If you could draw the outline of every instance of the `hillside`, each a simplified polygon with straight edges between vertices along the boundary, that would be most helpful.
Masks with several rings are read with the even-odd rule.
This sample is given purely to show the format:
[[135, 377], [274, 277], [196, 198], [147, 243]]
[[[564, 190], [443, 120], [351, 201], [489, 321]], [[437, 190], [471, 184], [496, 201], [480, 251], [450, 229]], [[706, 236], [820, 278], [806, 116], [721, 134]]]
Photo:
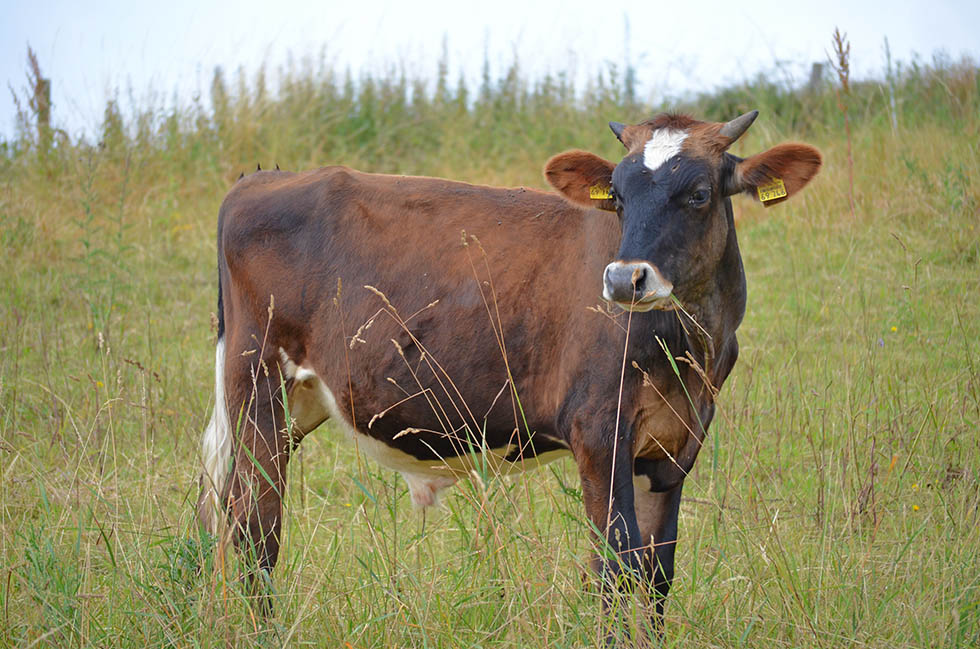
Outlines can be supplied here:
[[178, 647], [295, 645], [364, 647], [592, 646], [599, 613], [597, 595], [581, 585], [588, 542], [575, 468], [568, 460], [523, 477], [462, 485], [425, 516], [412, 510], [401, 478], [357, 457], [328, 427], [310, 436], [291, 465], [285, 545], [274, 578], [280, 604], [273, 622], [263, 625], [244, 602], [235, 575], [218, 571], [193, 522], [199, 442], [213, 399], [216, 213], [220, 200], [239, 174], [256, 168], [304, 169], [333, 163], [387, 173], [435, 175], [489, 184], [545, 187], [540, 168], [551, 154], [578, 147], [618, 160], [622, 151], [605, 122], [636, 122], [666, 108], [720, 121], [757, 107], [762, 115], [733, 152], [746, 155], [786, 139], [806, 141], [823, 150], [824, 170], [797, 200], [769, 209], [735, 198], [749, 293], [739, 364], [720, 394], [718, 416], [684, 494], [676, 581], [667, 608], [668, 646], [968, 647], [980, 643], [980, 151], [980, 72], [975, 63], [940, 61], [896, 67], [884, 80], [789, 89], [763, 79], [670, 107], [633, 103], [614, 71], [577, 90], [560, 78], [528, 80], [517, 69], [473, 88], [441, 76], [432, 83], [396, 75], [353, 79], [311, 65], [285, 71], [274, 91], [264, 76], [228, 80], [217, 71], [208, 102], [168, 111], [147, 107], [127, 117], [110, 101], [101, 134], [73, 141], [52, 126], [39, 128], [36, 103], [24, 96], [21, 133], [0, 146], [0, 239], [4, 255], [0, 315], [0, 643], [6, 646]]

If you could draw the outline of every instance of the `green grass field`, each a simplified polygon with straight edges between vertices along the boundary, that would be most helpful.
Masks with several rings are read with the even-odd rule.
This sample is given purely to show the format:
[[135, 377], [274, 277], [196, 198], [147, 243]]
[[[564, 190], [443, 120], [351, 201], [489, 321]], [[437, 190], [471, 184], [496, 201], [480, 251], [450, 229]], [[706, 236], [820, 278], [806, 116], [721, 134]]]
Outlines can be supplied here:
[[[90, 142], [37, 132], [25, 107], [18, 136], [0, 143], [0, 351], [0, 644], [15, 647], [594, 647], [601, 620], [598, 595], [582, 581], [590, 545], [574, 464], [568, 459], [523, 477], [463, 482], [425, 515], [412, 509], [402, 478], [363, 459], [328, 427], [308, 437], [290, 468], [284, 545], [274, 577], [276, 615], [263, 622], [245, 602], [233, 559], [223, 563], [199, 536], [194, 518], [199, 441], [213, 400], [216, 214], [219, 203], [239, 172], [279, 164], [286, 170], [340, 163], [374, 171], [436, 175], [490, 184], [544, 186], [540, 168], [551, 154], [576, 146], [618, 160], [620, 148], [604, 123], [640, 120], [664, 107], [631, 104], [613, 73], [577, 91], [560, 78], [529, 82], [515, 70], [474, 90], [438, 78], [433, 94], [398, 75], [352, 82], [313, 66], [298, 66], [273, 93], [262, 77], [230, 84], [216, 75], [211, 106], [164, 110], [149, 106], [126, 117], [110, 102], [102, 132]], [[667, 647], [974, 647], [980, 644], [980, 76], [975, 64], [942, 61], [900, 68], [886, 81], [855, 84], [845, 96], [853, 132], [854, 214], [849, 205], [847, 143], [834, 85], [798, 92], [762, 80], [674, 106], [718, 121], [758, 107], [763, 114], [733, 152], [748, 155], [787, 138], [808, 141], [824, 152], [824, 170], [795, 201], [769, 209], [735, 198], [749, 293], [740, 360], [720, 395], [718, 416], [684, 493], [676, 578], [667, 609]]]

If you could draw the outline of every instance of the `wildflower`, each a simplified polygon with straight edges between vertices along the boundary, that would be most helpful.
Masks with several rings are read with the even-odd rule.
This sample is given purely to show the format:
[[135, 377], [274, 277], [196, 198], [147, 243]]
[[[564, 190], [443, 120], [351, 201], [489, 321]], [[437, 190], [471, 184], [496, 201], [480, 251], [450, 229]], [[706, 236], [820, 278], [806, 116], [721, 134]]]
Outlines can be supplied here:
[[918, 505], [913, 505], [912, 507], [913, 511], [918, 511], [920, 509]]
[[890, 331], [894, 333], [897, 332], [897, 326], [892, 326]]

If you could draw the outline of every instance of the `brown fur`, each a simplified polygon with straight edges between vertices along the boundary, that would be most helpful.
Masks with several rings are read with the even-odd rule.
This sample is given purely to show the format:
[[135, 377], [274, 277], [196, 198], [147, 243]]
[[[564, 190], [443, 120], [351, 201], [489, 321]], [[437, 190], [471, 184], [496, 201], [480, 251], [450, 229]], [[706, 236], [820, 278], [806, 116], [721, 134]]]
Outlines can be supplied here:
[[[235, 440], [234, 471], [224, 493], [239, 546], [254, 549], [258, 568], [271, 569], [278, 557], [286, 466], [293, 446], [322, 421], [297, 421], [290, 440], [282, 401], [280, 347], [295, 364], [312, 370], [334, 396], [341, 416], [359, 433], [425, 462], [465, 454], [477, 430], [489, 448], [519, 448], [515, 460], [563, 447], [571, 450], [578, 468], [587, 516], [620, 556], [600, 564], [603, 577], [622, 570], [645, 573], [662, 597], [669, 587], [681, 484], [697, 455], [714, 411], [714, 395], [734, 365], [738, 350], [735, 332], [744, 312], [744, 279], [728, 199], [718, 195], [697, 221], [708, 227], [689, 228], [673, 253], [689, 276], [675, 288], [703, 334], [692, 335], [678, 312], [610, 313], [598, 309], [605, 266], [617, 257], [623, 235], [614, 200], [589, 198], [591, 186], [609, 187], [615, 165], [586, 151], [569, 151], [549, 159], [544, 176], [563, 196], [524, 188], [483, 187], [433, 178], [375, 175], [335, 166], [302, 173], [259, 172], [237, 182], [222, 204], [219, 219], [220, 326], [225, 326], [225, 394], [232, 422], [241, 414], [242, 427]], [[794, 194], [819, 169], [819, 154], [804, 145], [781, 145], [738, 164], [738, 191], [746, 191], [775, 172]], [[626, 148], [640, 150], [656, 128], [687, 129], [684, 153], [709, 160], [720, 174], [726, 144], [717, 124], [698, 122], [684, 115], [662, 115], [621, 132]], [[657, 340], [669, 341], [671, 354], [685, 354], [691, 362], [670, 366]], [[650, 491], [633, 496], [633, 471], [650, 479]], [[313, 398], [287, 380], [290, 402]], [[650, 537], [668, 542], [668, 548], [650, 546]]]
[[591, 153], [574, 149], [552, 157], [545, 165], [545, 179], [572, 202], [583, 207], [593, 207], [609, 211], [615, 209], [614, 201], [607, 199], [591, 199], [589, 191], [592, 186], [607, 188], [611, 187], [611, 177], [614, 165]]
[[737, 189], [748, 193], [757, 200], [756, 188], [769, 182], [776, 177], [783, 180], [789, 198], [802, 189], [819, 171], [823, 161], [818, 150], [809, 145], [797, 143], [782, 143], [766, 151], [749, 157], [736, 165]]
[[690, 131], [705, 123], [697, 121], [687, 115], [679, 114], [664, 113], [636, 125], [627, 125], [623, 131], [621, 141], [631, 154], [636, 154], [642, 151], [655, 130], [666, 129], [692, 132]]

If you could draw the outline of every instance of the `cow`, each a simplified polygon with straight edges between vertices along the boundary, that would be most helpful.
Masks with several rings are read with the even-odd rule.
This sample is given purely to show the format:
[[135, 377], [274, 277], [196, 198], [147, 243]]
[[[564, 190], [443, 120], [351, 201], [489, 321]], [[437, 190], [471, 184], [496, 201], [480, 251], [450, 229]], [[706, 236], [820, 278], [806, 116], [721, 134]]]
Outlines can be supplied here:
[[543, 175], [556, 192], [480, 186], [436, 178], [369, 174], [338, 166], [297, 173], [264, 170], [239, 180], [224, 199], [218, 216], [218, 337], [215, 354], [215, 408], [204, 436], [199, 515], [209, 530], [225, 529], [244, 553], [251, 572], [270, 571], [278, 561], [287, 461], [301, 439], [329, 419], [366, 454], [404, 476], [413, 504], [425, 507], [478, 464], [507, 474], [570, 454], [578, 469], [586, 514], [600, 547], [592, 562], [606, 602], [628, 595], [641, 583], [652, 595], [652, 628], [661, 630], [664, 602], [672, 581], [682, 488], [715, 413], [715, 397], [739, 356], [736, 333], [746, 307], [746, 286], [729, 197], [743, 192], [772, 205], [794, 196], [816, 175], [823, 160], [809, 144], [783, 143], [744, 159], [726, 152], [759, 114], [754, 110], [726, 123], [703, 122], [684, 115], [662, 114], [636, 125], [609, 124], [628, 152], [618, 165], [579, 149], [549, 159]]

